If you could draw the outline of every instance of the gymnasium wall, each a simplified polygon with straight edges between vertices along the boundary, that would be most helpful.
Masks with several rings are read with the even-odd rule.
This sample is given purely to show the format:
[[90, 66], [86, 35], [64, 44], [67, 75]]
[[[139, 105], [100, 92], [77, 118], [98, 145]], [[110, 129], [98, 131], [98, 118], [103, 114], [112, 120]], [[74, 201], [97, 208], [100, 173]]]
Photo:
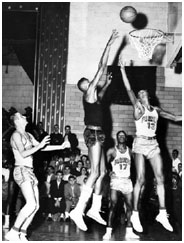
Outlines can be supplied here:
[[[86, 147], [84, 144], [83, 136], [84, 124], [84, 116], [82, 104], [82, 93], [78, 89], [76, 85], [72, 84], [68, 84], [66, 90], [66, 104], [65, 111], [65, 124], [70, 124], [73, 132], [77, 133], [79, 140], [79, 146], [82, 150], [83, 153], [86, 153]], [[157, 70], [157, 85], [156, 94], [159, 101], [161, 107], [165, 110], [170, 112], [174, 114], [182, 114], [182, 88], [173, 88], [165, 87], [165, 76], [163, 67], [159, 67]], [[111, 105], [110, 110], [111, 110], [113, 125], [112, 135], [114, 139], [117, 131], [121, 129], [126, 130], [127, 134], [133, 136], [135, 132], [135, 127], [133, 119], [133, 110], [132, 106], [120, 105]], [[161, 128], [160, 135], [162, 140], [166, 142], [166, 147], [170, 154], [174, 148], [178, 149], [180, 153], [180, 158], [182, 155], [182, 129], [181, 125], [174, 123], [165, 120], [165, 122]]]
[[26, 73], [22, 67], [23, 66], [17, 65], [9, 65], [7, 71], [7, 66], [3, 66], [2, 69], [2, 107], [6, 109], [8, 111], [11, 107], [15, 107], [19, 112], [24, 113], [26, 113], [25, 112], [24, 108], [28, 106], [33, 107], [33, 92], [34, 90], [33, 85], [31, 81]]
[[[123, 33], [128, 33], [132, 28], [130, 24], [125, 24], [120, 20], [119, 15], [120, 9], [128, 4], [124, 2], [110, 2], [105, 3], [101, 2], [87, 3], [72, 2], [70, 12], [69, 41], [69, 47], [67, 71], [67, 78], [65, 104], [65, 125], [70, 124], [74, 133], [78, 134], [81, 149], [83, 153], [87, 153], [82, 134], [84, 129], [83, 117], [84, 118], [82, 103], [82, 93], [77, 89], [76, 84], [78, 79], [84, 76], [92, 78], [97, 69], [98, 63], [104, 48], [113, 28], [117, 28], [123, 37]], [[2, 107], [8, 110], [12, 105], [24, 114], [24, 108], [28, 106], [33, 106], [33, 86], [27, 75], [21, 66], [8, 66], [8, 73], [6, 73], [6, 67], [2, 66]], [[166, 69], [159, 67], [157, 73], [157, 95], [161, 105], [165, 109], [175, 114], [181, 114], [182, 110], [182, 93], [181, 76], [175, 75], [173, 70], [169, 70], [169, 74], [165, 75]], [[141, 2], [131, 3], [129, 1], [128, 5], [135, 6], [138, 12], [146, 13], [149, 21], [148, 27], [159, 28], [165, 31], [167, 28], [167, 20], [168, 2]], [[130, 135], [134, 135], [135, 128], [132, 116], [132, 106], [112, 105], [111, 109], [113, 121], [113, 138], [118, 129], [124, 129]], [[180, 125], [169, 122], [167, 125], [166, 144], [170, 154], [175, 147], [179, 150], [181, 158], [182, 148], [182, 129]], [[112, 62], [113, 58], [120, 43], [119, 39], [113, 47], [110, 53], [109, 66]], [[132, 55], [137, 51], [129, 46], [130, 51], [127, 55]], [[166, 82], [169, 77], [173, 82]], [[157, 17], [152, 13], [157, 11]]]

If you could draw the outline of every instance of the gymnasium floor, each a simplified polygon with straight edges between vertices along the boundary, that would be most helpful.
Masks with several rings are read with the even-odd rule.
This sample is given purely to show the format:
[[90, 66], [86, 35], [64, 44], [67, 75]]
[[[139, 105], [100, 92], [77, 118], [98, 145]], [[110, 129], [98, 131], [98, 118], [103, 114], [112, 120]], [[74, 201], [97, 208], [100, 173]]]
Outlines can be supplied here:
[[[97, 223], [91, 219], [86, 217], [85, 221], [88, 227], [88, 231], [84, 232], [78, 229], [73, 221], [67, 222], [49, 222], [45, 220], [42, 216], [38, 214], [35, 218], [32, 224], [29, 229], [29, 241], [103, 241], [102, 238], [105, 232], [105, 226], [101, 225]], [[130, 239], [130, 241], [182, 241], [182, 233], [180, 227], [177, 226], [174, 232], [169, 232], [164, 229], [158, 222], [153, 222], [149, 225], [147, 225], [147, 229], [140, 235], [140, 240], [134, 240]], [[125, 241], [124, 237], [125, 233], [125, 227], [121, 221], [116, 227], [111, 241]], [[2, 233], [3, 239], [4, 242], [4, 234], [8, 231], [3, 229], [3, 235]]]

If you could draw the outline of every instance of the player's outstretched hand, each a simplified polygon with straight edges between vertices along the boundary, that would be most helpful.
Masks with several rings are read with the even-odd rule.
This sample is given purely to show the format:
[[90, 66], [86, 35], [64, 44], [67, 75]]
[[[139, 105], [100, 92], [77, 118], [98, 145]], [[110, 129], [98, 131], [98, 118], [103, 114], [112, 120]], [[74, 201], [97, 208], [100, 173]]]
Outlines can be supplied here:
[[50, 143], [50, 135], [48, 135], [44, 137], [42, 141], [41, 141], [39, 145], [40, 147], [41, 148], [42, 148], [46, 145]]
[[62, 143], [61, 148], [61, 149], [70, 148], [71, 146], [69, 141], [66, 141]]
[[115, 40], [116, 39], [120, 36], [117, 35], [119, 34], [117, 30], [115, 28], [112, 32], [111, 36], [108, 42], [108, 45], [114, 44], [113, 43]]

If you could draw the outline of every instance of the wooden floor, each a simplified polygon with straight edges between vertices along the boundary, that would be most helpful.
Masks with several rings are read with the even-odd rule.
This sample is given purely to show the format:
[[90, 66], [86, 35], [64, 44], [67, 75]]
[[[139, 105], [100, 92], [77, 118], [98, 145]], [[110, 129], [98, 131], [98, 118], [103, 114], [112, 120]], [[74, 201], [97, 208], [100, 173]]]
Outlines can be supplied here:
[[[86, 223], [89, 229], [85, 232], [82, 231], [77, 228], [73, 221], [67, 222], [48, 222], [43, 216], [37, 215], [29, 229], [28, 235], [29, 241], [103, 241], [102, 238], [105, 232], [105, 226], [99, 224], [87, 217], [84, 218]], [[147, 229], [143, 233], [139, 234], [140, 238], [141, 239], [135, 241], [180, 241], [182, 240], [182, 233], [180, 227], [177, 227], [173, 233], [169, 232], [163, 228], [158, 222], [153, 222], [149, 225], [147, 225]], [[125, 227], [122, 223], [118, 223], [114, 231], [113, 236], [111, 241], [124, 241], [125, 231]], [[8, 231], [3, 229], [2, 239], [4, 242], [4, 234]], [[132, 240], [130, 241], [134, 241], [136, 240]]]

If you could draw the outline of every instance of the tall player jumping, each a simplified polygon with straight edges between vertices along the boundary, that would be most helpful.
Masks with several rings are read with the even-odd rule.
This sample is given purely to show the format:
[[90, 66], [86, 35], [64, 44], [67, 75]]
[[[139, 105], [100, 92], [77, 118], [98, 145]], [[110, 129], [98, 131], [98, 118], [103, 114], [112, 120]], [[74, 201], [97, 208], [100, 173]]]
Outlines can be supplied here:
[[136, 98], [128, 80], [123, 62], [120, 57], [119, 62], [122, 75], [123, 81], [129, 97], [134, 109], [133, 114], [135, 122], [136, 130], [136, 137], [134, 138], [133, 147], [132, 151], [135, 153], [135, 163], [137, 174], [136, 183], [134, 187], [134, 209], [133, 213], [131, 217], [131, 221], [135, 230], [139, 232], [143, 231], [142, 225], [141, 225], [138, 212], [138, 203], [140, 195], [141, 190], [144, 184], [145, 178], [145, 157], [149, 160], [155, 176], [157, 184], [157, 191], [159, 202], [160, 209], [158, 214], [156, 218], [156, 221], [160, 222], [167, 230], [172, 231], [174, 230], [169, 221], [165, 206], [165, 190], [164, 185], [163, 164], [162, 159], [160, 153], [160, 149], [156, 137], [156, 133], [158, 118], [159, 116], [177, 122], [182, 120], [181, 116], [176, 116], [170, 113], [165, 111], [158, 107], [154, 107], [150, 105], [148, 92], [145, 90], [140, 90], [138, 93], [138, 98]]

